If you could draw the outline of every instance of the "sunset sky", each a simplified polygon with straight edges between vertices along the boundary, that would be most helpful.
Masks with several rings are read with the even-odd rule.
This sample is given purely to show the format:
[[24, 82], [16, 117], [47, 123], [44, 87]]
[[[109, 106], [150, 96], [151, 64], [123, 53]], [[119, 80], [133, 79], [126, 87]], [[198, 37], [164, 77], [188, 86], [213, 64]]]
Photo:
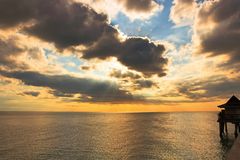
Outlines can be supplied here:
[[240, 0], [95, 0], [0, 0], [0, 111], [64, 111], [103, 112], [135, 112], [217, 110], [216, 106], [226, 101], [232, 94], [239, 95], [240, 77], [239, 73], [240, 61]]

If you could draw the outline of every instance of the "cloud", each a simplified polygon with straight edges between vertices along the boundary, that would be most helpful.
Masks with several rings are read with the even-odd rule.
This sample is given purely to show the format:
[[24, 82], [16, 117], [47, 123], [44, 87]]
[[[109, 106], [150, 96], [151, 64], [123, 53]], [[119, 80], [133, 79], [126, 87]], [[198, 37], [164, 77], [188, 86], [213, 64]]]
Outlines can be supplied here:
[[234, 66], [234, 64], [239, 64], [240, 56], [239, 51], [240, 53], [240, 47], [239, 43], [240, 39], [240, 22], [239, 24], [240, 18], [240, 0], [220, 0], [218, 1], [208, 1], [204, 2], [200, 9], [196, 18], [194, 29], [194, 39], [196, 47], [196, 52], [199, 54], [205, 54], [213, 56], [224, 55], [228, 55], [230, 59], [228, 62], [222, 62], [227, 63], [231, 66]]
[[138, 74], [133, 72], [129, 71], [124, 72], [120, 70], [113, 70], [110, 74], [111, 77], [114, 77], [122, 79], [127, 79], [125, 78], [133, 79], [137, 79], [141, 78], [141, 75]]
[[123, 6], [121, 11], [131, 19], [147, 19], [154, 15], [157, 11], [162, 11], [164, 7], [164, 6], [158, 3], [154, 0], [117, 0], [117, 2]]
[[2, 85], [2, 86], [10, 84], [12, 82], [10, 80], [6, 80], [2, 78], [4, 77], [0, 77], [0, 85]]
[[38, 1], [34, 0], [30, 1], [26, 0], [1, 0], [0, 3], [0, 27], [2, 28], [6, 28], [18, 25], [24, 22], [26, 22], [32, 19], [35, 15], [37, 5], [36, 2]]
[[[55, 4], [49, 6], [50, 9], [46, 11], [42, 10], [46, 13], [41, 13], [38, 18], [38, 23], [37, 23], [31, 27], [27, 28], [26, 27], [26, 31], [44, 40], [54, 42], [58, 48], [65, 48], [70, 46], [81, 45], [86, 45], [90, 44], [94, 42], [110, 27], [107, 23], [107, 16], [100, 14], [98, 14], [93, 10], [81, 4], [72, 3], [74, 4], [68, 4], [64, 1], [56, 1]], [[54, 2], [52, 2], [46, 2], [50, 4]]]
[[158, 2], [154, 0], [110, 0], [112, 1], [106, 0], [75, 0], [76, 2], [80, 2], [88, 5], [92, 7], [99, 13], [103, 13], [109, 15], [107, 16], [114, 19], [120, 13], [122, 13], [126, 15], [129, 19], [133, 20], [137, 19], [141, 19], [142, 20], [147, 19], [154, 15], [156, 12], [160, 12], [163, 10], [164, 6]]
[[162, 11], [164, 7], [164, 6], [158, 3], [154, 0], [116, 0], [121, 6], [122, 4], [122, 8], [120, 11], [126, 15], [131, 19], [147, 19], [154, 15], [157, 11]]
[[128, 11], [143, 12], [149, 12], [153, 10], [156, 6], [156, 2], [152, 0], [118, 0], [119, 3], [123, 3], [126, 8]]
[[74, 97], [74, 94], [65, 93], [57, 90], [52, 90], [54, 91], [50, 91], [48, 92], [56, 97], [70, 97], [68, 98], [73, 97]]
[[165, 48], [163, 45], [154, 43], [149, 41], [148, 39], [140, 38], [132, 37], [134, 38], [129, 38], [124, 41], [120, 41], [114, 36], [109, 38], [107, 35], [107, 37], [100, 40], [100, 42], [95, 44], [84, 52], [83, 58], [89, 59], [92, 58], [97, 58], [104, 59], [112, 56], [117, 57], [117, 58], [121, 63], [129, 68], [143, 73], [144, 75], [149, 76], [156, 74], [161, 77], [166, 75], [166, 71], [165, 66], [167, 65], [168, 61], [167, 59], [163, 57], [163, 54], [165, 50]]
[[124, 50], [122, 54], [118, 58], [121, 63], [127, 66], [131, 69], [133, 69], [139, 71], [148, 76], [155, 74], [159, 76], [164, 76], [166, 75], [165, 70], [165, 65], [166, 65], [168, 61], [162, 56], [165, 50], [164, 46], [160, 44], [155, 44], [147, 39], [137, 38], [128, 38], [124, 43], [123, 50]]
[[156, 83], [150, 80], [146, 80], [140, 79], [142, 80], [136, 80], [135, 83], [139, 86], [137, 87], [141, 89], [144, 88], [150, 88], [156, 85]]
[[83, 65], [85, 66], [80, 66], [79, 68], [80, 70], [84, 70], [87, 71], [92, 69], [92, 67], [91, 66]]
[[25, 49], [19, 46], [18, 45], [16, 41], [15, 37], [7, 38], [9, 39], [3, 38], [1, 36], [0, 41], [0, 66], [3, 66], [9, 68], [17, 68], [15, 67], [22, 68], [28, 68], [28, 66], [24, 63], [22, 63], [18, 62], [17, 58], [21, 56], [22, 56], [23, 52]]
[[173, 22], [179, 26], [183, 26], [192, 24], [193, 22], [194, 16], [197, 8], [197, 4], [195, 0], [174, 0], [173, 2], [173, 6], [172, 6], [170, 14], [170, 18]]
[[200, 79], [202, 80], [196, 79], [188, 80], [180, 84], [178, 84], [178, 89], [179, 93], [186, 96], [191, 99], [196, 100], [201, 100], [205, 99], [208, 100], [212, 100], [212, 98], [225, 97], [223, 96], [230, 95], [235, 93], [239, 93], [240, 89], [239, 87], [240, 85], [240, 77], [233, 78], [231, 79], [221, 76], [215, 76], [213, 77], [209, 77], [206, 79]]
[[140, 74], [130, 71], [113, 70], [110, 74], [111, 77], [113, 77], [117, 78], [122, 85], [123, 86], [130, 89], [134, 91], [139, 90], [141, 90], [147, 88], [158, 87], [156, 82], [152, 80], [148, 79], [146, 79]]
[[31, 91], [27, 91], [22, 93], [25, 95], [29, 95], [34, 97], [38, 97], [40, 94], [40, 92]]
[[137, 101], [141, 98], [133, 97], [130, 93], [119, 88], [119, 86], [114, 83], [107, 81], [99, 81], [94, 79], [73, 77], [68, 75], [49, 75], [41, 74], [37, 72], [18, 71], [12, 72], [0, 71], [0, 74], [4, 76], [9, 78], [13, 78], [21, 80], [25, 85], [40, 87], [46, 87], [52, 89], [52, 93], [56, 96], [62, 97], [66, 97], [71, 95], [80, 94], [78, 101], [89, 102], [111, 102], [115, 103], [122, 102]]
[[0, 26], [5, 27], [13, 27], [17, 25], [32, 21], [31, 25], [24, 28], [24, 31], [37, 37], [49, 42], [53, 42], [58, 48], [65, 48], [71, 46], [82, 44], [86, 45], [92, 43], [101, 36], [105, 29], [109, 27], [107, 23], [107, 18], [105, 15], [96, 13], [95, 11], [85, 5], [78, 3], [72, 3], [68, 1], [64, 0], [54, 0], [50, 1], [44, 0], [33, 0], [30, 2], [27, 0], [2, 0], [0, 3]]
[[54, 61], [54, 64], [51, 64], [51, 61], [46, 58], [45, 52], [41, 47], [35, 40], [31, 41], [31, 39], [28, 39], [24, 36], [18, 34], [20, 33], [11, 33], [14, 31], [10, 30], [10, 35], [4, 34], [2, 31], [0, 34], [0, 69], [13, 70], [41, 70], [41, 72], [63, 72], [64, 70], [63, 68]]
[[[162, 56], [165, 50], [164, 46], [160, 44], [156, 44], [146, 39], [138, 37], [134, 37], [125, 39], [121, 38], [119, 31], [108, 23], [107, 16], [96, 12], [88, 6], [81, 3], [77, 3], [64, 0], [53, 0], [49, 1], [45, 0], [32, 0], [30, 3], [26, 0], [2, 0], [0, 3], [1, 8], [0, 13], [0, 27], [4, 28], [9, 27], [13, 27], [21, 24], [21, 32], [37, 37], [47, 42], [53, 43], [59, 50], [71, 49], [75, 47], [83, 46], [83, 58], [89, 59], [94, 58], [104, 59], [110, 57], [116, 57], [123, 64], [131, 69], [139, 71], [148, 76], [155, 74], [162, 76], [166, 75], [165, 71], [165, 67], [167, 63], [167, 59]], [[133, 2], [128, 2], [130, 6], [131, 6]], [[146, 4], [142, 0], [141, 3]], [[138, 7], [142, 6], [138, 3]], [[11, 16], [10, 20], [7, 19]]]

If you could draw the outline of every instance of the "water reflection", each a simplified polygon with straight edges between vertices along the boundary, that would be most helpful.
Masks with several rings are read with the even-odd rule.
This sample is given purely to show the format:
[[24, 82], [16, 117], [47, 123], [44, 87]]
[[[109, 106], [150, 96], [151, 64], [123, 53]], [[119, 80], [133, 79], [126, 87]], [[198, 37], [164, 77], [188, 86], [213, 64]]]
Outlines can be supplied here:
[[212, 159], [217, 160], [224, 159], [226, 152], [230, 147], [233, 141], [230, 136], [230, 140], [221, 142], [218, 136], [218, 125], [216, 121], [216, 113], [194, 112], [196, 113], [148, 113], [126, 114], [104, 114], [82, 113], [14, 113], [8, 114], [4, 113], [0, 113], [0, 157], [4, 159], [169, 159]]

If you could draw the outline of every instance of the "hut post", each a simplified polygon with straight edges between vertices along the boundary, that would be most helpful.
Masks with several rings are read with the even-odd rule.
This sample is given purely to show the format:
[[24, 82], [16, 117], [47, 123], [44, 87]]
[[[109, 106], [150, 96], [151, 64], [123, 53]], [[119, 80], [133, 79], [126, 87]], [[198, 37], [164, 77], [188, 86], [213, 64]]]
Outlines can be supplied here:
[[221, 139], [223, 139], [224, 131], [224, 125], [223, 112], [221, 111], [218, 115], [219, 131], [219, 135]]
[[224, 123], [220, 122], [219, 123], [219, 135], [221, 139], [223, 139], [224, 129]]
[[239, 124], [235, 123], [235, 131], [234, 134], [236, 138], [238, 135], [238, 125]]
[[223, 123], [225, 124], [225, 132], [227, 136], [228, 134], [227, 122]]

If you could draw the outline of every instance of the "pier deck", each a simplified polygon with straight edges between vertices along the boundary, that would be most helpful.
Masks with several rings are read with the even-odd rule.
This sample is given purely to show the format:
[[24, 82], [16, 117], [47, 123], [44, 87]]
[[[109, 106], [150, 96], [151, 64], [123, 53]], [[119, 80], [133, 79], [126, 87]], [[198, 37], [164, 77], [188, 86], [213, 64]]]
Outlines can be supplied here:
[[238, 137], [235, 141], [232, 147], [228, 153], [227, 156], [227, 160], [240, 160], [240, 136], [238, 136]]

